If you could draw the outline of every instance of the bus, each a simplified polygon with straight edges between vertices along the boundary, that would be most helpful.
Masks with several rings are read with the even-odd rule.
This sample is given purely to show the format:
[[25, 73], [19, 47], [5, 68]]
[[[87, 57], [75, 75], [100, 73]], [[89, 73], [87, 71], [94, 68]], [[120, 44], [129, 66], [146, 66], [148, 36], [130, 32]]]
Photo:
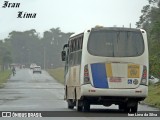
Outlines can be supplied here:
[[65, 61], [65, 73], [64, 77], [65, 83], [64, 82], [65, 92], [65, 100], [67, 101], [69, 109], [73, 109], [76, 106], [77, 111], [90, 111], [90, 105], [99, 105], [110, 106], [113, 104], [118, 105], [119, 110], [126, 112], [137, 112], [138, 108], [138, 103], [146, 98], [148, 94], [148, 76], [149, 72], [147, 35], [145, 30], [141, 29], [133, 28], [107, 27], [100, 26], [87, 29], [81, 33], [71, 35], [69, 39], [67, 44], [64, 45], [61, 53], [62, 61]]

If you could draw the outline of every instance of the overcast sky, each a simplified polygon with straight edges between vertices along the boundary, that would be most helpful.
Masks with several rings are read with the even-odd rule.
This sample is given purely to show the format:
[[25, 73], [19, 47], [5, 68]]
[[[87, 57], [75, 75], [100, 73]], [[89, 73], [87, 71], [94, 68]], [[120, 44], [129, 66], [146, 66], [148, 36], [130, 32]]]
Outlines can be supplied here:
[[[131, 23], [132, 27], [136, 27], [135, 24], [138, 21], [141, 14], [141, 10], [144, 5], [148, 4], [148, 0], [7, 0], [11, 3], [20, 3], [20, 7], [18, 8], [2, 8], [3, 5], [5, 0], [0, 0], [0, 39], [3, 39], [7, 37], [9, 32], [13, 31], [14, 30], [19, 31], [23, 31], [32, 29], [36, 29], [36, 31], [41, 33], [42, 36], [43, 32], [52, 28], [60, 27], [62, 32], [75, 32], [82, 31], [86, 28], [92, 26], [98, 25], [102, 25], [107, 27], [111, 27], [115, 25], [118, 27], [122, 27], [124, 25], [125, 27], [129, 27], [129, 23]], [[18, 14], [18, 11], [21, 11], [29, 13], [37, 13], [36, 18], [17, 18]]]

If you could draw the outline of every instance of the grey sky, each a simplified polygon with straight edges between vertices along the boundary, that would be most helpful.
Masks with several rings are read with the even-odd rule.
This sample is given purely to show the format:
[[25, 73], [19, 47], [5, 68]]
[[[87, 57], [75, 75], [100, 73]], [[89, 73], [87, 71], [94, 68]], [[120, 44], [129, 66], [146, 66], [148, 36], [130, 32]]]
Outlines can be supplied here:
[[[88, 27], [97, 25], [97, 24], [110, 27], [115, 25], [119, 27], [124, 26], [128, 27], [130, 22], [132, 25], [132, 27], [136, 27], [135, 24], [139, 19], [139, 17], [141, 14], [141, 10], [144, 5], [148, 4], [148, 0], [7, 0], [10, 2], [19, 2], [21, 3], [19, 8], [2, 8], [3, 5], [5, 0], [0, 0], [0, 39], [6, 38], [8, 35], [8, 33], [14, 30], [18, 31], [22, 31], [29, 30], [35, 28], [42, 36], [43, 32], [52, 28], [60, 27], [62, 31], [67, 32], [75, 32], [82, 31], [86, 28]], [[23, 11], [29, 13], [37, 13], [37, 14], [36, 18], [17, 18], [18, 14], [18, 11]]]

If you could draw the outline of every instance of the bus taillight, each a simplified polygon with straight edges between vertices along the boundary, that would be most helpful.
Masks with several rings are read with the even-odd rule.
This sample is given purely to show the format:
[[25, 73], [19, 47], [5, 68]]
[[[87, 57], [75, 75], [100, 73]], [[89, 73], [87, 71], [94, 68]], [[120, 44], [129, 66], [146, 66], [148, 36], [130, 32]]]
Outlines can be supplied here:
[[143, 71], [141, 79], [141, 85], [147, 85], [147, 67], [145, 66], [143, 66]]
[[90, 84], [90, 80], [89, 76], [88, 65], [85, 65], [84, 70], [84, 84]]

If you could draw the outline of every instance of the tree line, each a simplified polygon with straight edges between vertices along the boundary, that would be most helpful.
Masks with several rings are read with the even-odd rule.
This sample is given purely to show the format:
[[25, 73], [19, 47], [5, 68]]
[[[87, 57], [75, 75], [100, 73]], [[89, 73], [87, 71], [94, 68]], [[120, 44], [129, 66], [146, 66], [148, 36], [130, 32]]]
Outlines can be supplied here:
[[2, 68], [4, 68], [8, 65], [12, 63], [21, 64], [26, 65], [28, 68], [31, 63], [37, 63], [35, 64], [42, 66], [40, 67], [52, 68], [59, 67], [63, 65], [64, 64], [61, 60], [60, 56], [63, 45], [66, 43], [72, 33], [65, 33], [60, 30], [60, 28], [53, 28], [43, 33], [43, 37], [40, 37], [39, 33], [34, 29], [29, 30], [22, 32], [16, 31], [12, 31], [6, 39], [0, 41], [0, 64]]
[[139, 21], [136, 23], [137, 27], [145, 29], [147, 32], [148, 38], [149, 54], [149, 60], [150, 74], [160, 78], [160, 0], [148, 0], [148, 5], [144, 6], [142, 10], [141, 9], [142, 15], [140, 17]]

